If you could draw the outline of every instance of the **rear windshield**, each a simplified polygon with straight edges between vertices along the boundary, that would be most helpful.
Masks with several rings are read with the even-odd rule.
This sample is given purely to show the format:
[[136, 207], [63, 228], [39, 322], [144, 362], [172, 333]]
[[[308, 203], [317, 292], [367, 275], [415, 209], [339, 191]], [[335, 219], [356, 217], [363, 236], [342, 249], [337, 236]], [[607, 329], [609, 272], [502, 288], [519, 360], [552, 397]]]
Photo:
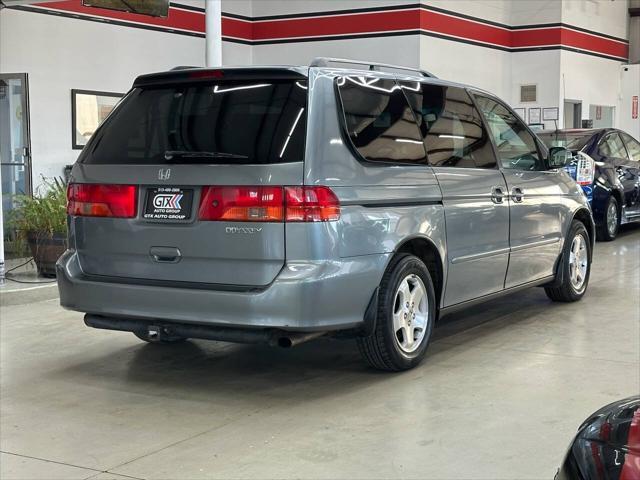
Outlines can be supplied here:
[[539, 138], [543, 141], [548, 148], [555, 147], [563, 147], [573, 151], [581, 151], [593, 136], [593, 133], [572, 133], [554, 132], [552, 133], [546, 133], [542, 134], [538, 133]]
[[182, 85], [148, 88], [136, 88], [127, 96], [95, 134], [83, 153], [79, 162], [89, 164], [110, 164], [227, 163], [266, 164], [303, 161], [304, 155], [306, 120], [307, 90], [306, 81], [285, 80], [281, 81], [227, 81], [215, 83]]

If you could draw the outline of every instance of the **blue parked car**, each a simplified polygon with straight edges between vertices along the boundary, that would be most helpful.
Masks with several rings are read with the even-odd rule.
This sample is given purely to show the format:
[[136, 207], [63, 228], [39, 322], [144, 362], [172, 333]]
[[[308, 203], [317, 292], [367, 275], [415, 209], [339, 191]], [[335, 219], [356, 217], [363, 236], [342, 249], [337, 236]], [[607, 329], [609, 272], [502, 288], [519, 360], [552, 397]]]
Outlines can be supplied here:
[[624, 132], [613, 128], [601, 129], [574, 129], [538, 132], [539, 136], [548, 147], [562, 146], [572, 151], [576, 157], [567, 169], [574, 179], [580, 184], [591, 203], [599, 240], [610, 241], [615, 239], [621, 224], [640, 221], [640, 142]]

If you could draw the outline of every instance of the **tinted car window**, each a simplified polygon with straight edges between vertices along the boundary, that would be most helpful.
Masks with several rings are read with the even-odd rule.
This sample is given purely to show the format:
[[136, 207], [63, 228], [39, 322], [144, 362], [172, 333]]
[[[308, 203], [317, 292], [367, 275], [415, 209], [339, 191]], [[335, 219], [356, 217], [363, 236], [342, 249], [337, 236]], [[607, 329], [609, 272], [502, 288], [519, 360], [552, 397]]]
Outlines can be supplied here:
[[[306, 85], [299, 81], [227, 81], [203, 85], [170, 86], [158, 88], [138, 88], [131, 92], [96, 133], [80, 159], [81, 163], [104, 164], [225, 163], [253, 163], [258, 164], [302, 161], [304, 156], [306, 121]], [[205, 156], [202, 152], [216, 152], [229, 155]], [[182, 152], [173, 155], [166, 152]]]
[[640, 142], [639, 142], [629, 135], [623, 132], [620, 133], [625, 143], [629, 156], [633, 161], [640, 162]]
[[420, 130], [425, 141], [429, 163], [434, 166], [441, 166], [465, 168], [493, 168], [497, 165], [489, 137], [484, 127], [480, 116], [467, 92], [462, 88], [425, 84], [421, 84], [418, 92], [405, 86], [405, 92], [411, 103], [417, 111], [416, 115], [418, 119]]
[[600, 142], [598, 149], [598, 154], [604, 157], [620, 158], [622, 159], [627, 158], [627, 154], [626, 150], [622, 141], [617, 133], [613, 133], [604, 137]]
[[423, 143], [411, 108], [400, 86], [393, 79], [358, 77], [341, 77], [337, 81], [347, 132], [351, 141], [362, 157], [370, 161], [413, 163], [426, 163], [426, 156]]
[[487, 97], [477, 96], [477, 101], [480, 109], [485, 116], [489, 129], [494, 140], [502, 168], [521, 170], [543, 170], [544, 166], [539, 155], [535, 140], [522, 121], [520, 120], [503, 105]]
[[573, 151], [580, 151], [587, 145], [594, 135], [593, 133], [576, 133], [554, 132], [550, 132], [546, 133], [541, 133], [537, 135], [545, 144], [548, 148], [555, 147], [564, 147]]

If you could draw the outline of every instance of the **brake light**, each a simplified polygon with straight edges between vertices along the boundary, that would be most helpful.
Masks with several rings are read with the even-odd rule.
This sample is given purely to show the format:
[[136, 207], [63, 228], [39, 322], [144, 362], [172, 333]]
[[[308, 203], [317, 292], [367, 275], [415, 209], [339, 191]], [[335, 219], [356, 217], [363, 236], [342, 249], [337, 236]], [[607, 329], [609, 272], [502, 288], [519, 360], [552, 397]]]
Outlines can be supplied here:
[[77, 184], [69, 184], [67, 191], [67, 214], [75, 216], [110, 217], [125, 218], [132, 218], [136, 216], [137, 204], [137, 187], [130, 185]]
[[249, 222], [275, 222], [282, 221], [284, 215], [283, 192], [281, 187], [239, 186], [241, 187], [204, 187], [199, 210], [199, 219], [204, 220], [240, 221]]
[[224, 77], [224, 74], [222, 70], [199, 70], [188, 73], [189, 79], [219, 79]]
[[200, 220], [213, 221], [270, 222], [316, 222], [331, 221], [339, 219], [340, 213], [340, 206], [337, 198], [329, 187], [284, 187], [256, 186], [210, 186], [203, 188], [198, 215]]
[[340, 216], [340, 206], [338, 198], [330, 188], [322, 186], [315, 187], [285, 187], [286, 197], [286, 221], [291, 222], [321, 222], [338, 220]]

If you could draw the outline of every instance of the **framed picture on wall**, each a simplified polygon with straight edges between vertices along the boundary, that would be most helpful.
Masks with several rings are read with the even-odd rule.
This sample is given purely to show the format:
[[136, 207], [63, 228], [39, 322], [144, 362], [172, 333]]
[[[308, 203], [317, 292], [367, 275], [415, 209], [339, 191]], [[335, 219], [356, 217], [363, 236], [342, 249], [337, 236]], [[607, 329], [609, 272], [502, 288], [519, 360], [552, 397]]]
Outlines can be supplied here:
[[559, 108], [557, 107], [549, 107], [547, 108], [543, 108], [543, 121], [555, 121], [559, 120]]
[[535, 108], [529, 108], [528, 111], [529, 118], [528, 121], [529, 124], [540, 124], [541, 122], [541, 108], [537, 107]]
[[124, 95], [119, 93], [94, 91], [74, 89], [71, 90], [72, 108], [72, 149], [82, 149], [86, 144], [90, 137], [109, 114]]

